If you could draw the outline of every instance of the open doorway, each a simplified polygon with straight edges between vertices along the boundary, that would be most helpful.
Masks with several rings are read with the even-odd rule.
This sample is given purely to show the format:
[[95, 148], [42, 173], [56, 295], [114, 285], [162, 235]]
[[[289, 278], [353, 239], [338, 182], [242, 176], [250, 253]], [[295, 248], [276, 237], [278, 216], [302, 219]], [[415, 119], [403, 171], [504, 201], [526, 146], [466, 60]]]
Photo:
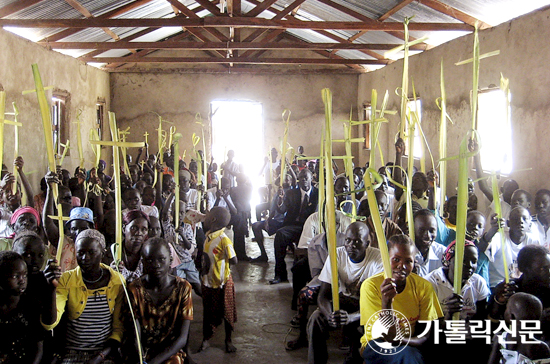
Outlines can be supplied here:
[[253, 192], [251, 204], [253, 209], [259, 203], [258, 188], [264, 185], [264, 181], [258, 174], [263, 164], [266, 153], [264, 149], [263, 118], [263, 109], [261, 103], [252, 101], [212, 101], [211, 105], [212, 119], [212, 154], [219, 167], [226, 159], [228, 150], [233, 150], [235, 154], [234, 160], [241, 168], [251, 181], [253, 186]]

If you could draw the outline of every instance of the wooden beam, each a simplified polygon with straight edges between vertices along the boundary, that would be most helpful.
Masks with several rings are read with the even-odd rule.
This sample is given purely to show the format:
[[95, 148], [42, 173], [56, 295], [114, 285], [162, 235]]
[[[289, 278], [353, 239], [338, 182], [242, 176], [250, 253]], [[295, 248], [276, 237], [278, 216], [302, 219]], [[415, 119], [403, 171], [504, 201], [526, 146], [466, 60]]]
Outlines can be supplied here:
[[[177, 0], [167, 0], [172, 6], [176, 8], [182, 13], [188, 17], [192, 19], [201, 19], [196, 13], [198, 12], [197, 9], [191, 10], [183, 4]], [[228, 41], [228, 39], [225, 35], [214, 28], [203, 28], [219, 40], [222, 41]], [[202, 10], [202, 6], [199, 8]]]
[[257, 5], [252, 9], [248, 12], [247, 11], [246, 16], [255, 17], [273, 5], [277, 0], [264, 0], [258, 5]]
[[[76, 0], [65, 0], [68, 4], [72, 6], [74, 9], [78, 11], [87, 18], [94, 18], [90, 11], [83, 6]], [[105, 27], [101, 29], [114, 40], [118, 40], [121, 38], [111, 30]]]
[[378, 21], [384, 21], [397, 12], [415, 0], [402, 0], [402, 1], [389, 10], [384, 14], [378, 18]]
[[[294, 2], [281, 11], [277, 13], [273, 19], [277, 20], [278, 19], [282, 19], [296, 8], [300, 6], [306, 0], [295, 0]], [[247, 41], [253, 41], [259, 38], [265, 31], [265, 30], [260, 29], [253, 32], [250, 35], [244, 39], [245, 43]], [[274, 9], [270, 9], [271, 11]]]
[[42, 1], [43, 0], [19, 0], [11, 3], [1, 8], [0, 9], [0, 18], [2, 18], [8, 16], [33, 5]]
[[[154, 0], [137, 0], [108, 12], [97, 17], [97, 19], [108, 19], [116, 17], [125, 14], [125, 13], [142, 6]], [[74, 34], [80, 32], [80, 29], [66, 29], [60, 32], [59, 32], [41, 40], [42, 41], [54, 42]]]
[[214, 15], [219, 16], [223, 15], [222, 14], [218, 7], [208, 0], [195, 0], [195, 1], [207, 10]]
[[358, 59], [331, 59], [321, 58], [317, 59], [313, 58], [245, 58], [241, 57], [229, 58], [197, 57], [136, 57], [133, 55], [128, 57], [109, 57], [83, 58], [84, 62], [107, 63], [114, 63], [118, 62], [131, 63], [182, 63], [205, 64], [209, 63], [226, 64], [230, 63], [239, 64], [294, 64], [298, 65], [303, 64], [323, 64], [344, 65], [349, 64], [386, 65], [389, 61]]
[[[52, 49], [95, 49], [103, 51], [113, 49], [123, 49], [188, 50], [260, 50], [264, 49], [269, 50], [298, 50], [302, 49], [311, 50], [325, 50], [329, 49], [344, 50], [390, 50], [400, 45], [398, 44], [376, 44], [346, 43], [311, 43], [305, 42], [300, 44], [280, 42], [276, 43], [267, 41], [255, 42], [186, 42], [170, 40], [161, 42], [130, 42], [125, 39], [115, 42], [56, 42], [52, 43], [44, 42], [37, 43]], [[424, 50], [424, 47], [420, 45], [414, 45], [409, 48], [415, 50]]]
[[[95, 27], [99, 28], [106, 27], [167, 27], [171, 26], [194, 27], [224, 27], [247, 28], [280, 29], [343, 30], [354, 30], [359, 31], [363, 30], [376, 31], [398, 31], [403, 28], [403, 24], [399, 22], [388, 22], [380, 23], [329, 21], [311, 21], [281, 20], [239, 17], [210, 17], [195, 19], [177, 17], [171, 18], [150, 18], [130, 19], [126, 18], [106, 19], [93, 18], [89, 19], [0, 19], [0, 26], [7, 26], [29, 28], [90, 28]], [[451, 23], [409, 23], [409, 31], [472, 31], [473, 27], [467, 24]]]
[[340, 74], [359, 74], [368, 72], [367, 68], [361, 67], [357, 69], [351, 68], [310, 68], [297, 68], [293, 67], [281, 68], [269, 68], [247, 67], [247, 66], [231, 69], [232, 70], [217, 68], [184, 68], [172, 67], [168, 68], [154, 67], [149, 67], [143, 68], [138, 65], [126, 68], [108, 69], [104, 69], [108, 72], [113, 73], [149, 73], [172, 74], [228, 74], [229, 71], [232, 74], [263, 74], [270, 75], [274, 74], [279, 75], [302, 75], [307, 74], [312, 75], [331, 74], [329, 75]]
[[[146, 28], [125, 38], [121, 38], [119, 41], [111, 42], [102, 42], [99, 44], [115, 44], [118, 42], [128, 42], [135, 39], [159, 29], [160, 28]], [[90, 52], [77, 58], [88, 57], [93, 57], [100, 54], [106, 51], [103, 49], [97, 49], [96, 51]], [[56, 44], [57, 43], [41, 42], [37, 42], [37, 43], [46, 47], [46, 48], [55, 49], [49, 46], [52, 44]], [[87, 49], [85, 48], [79, 48], [82, 49]], [[95, 49], [97, 48], [92, 48]]]
[[418, 2], [432, 9], [442, 13], [472, 26], [475, 26], [476, 22], [479, 22], [479, 28], [482, 29], [490, 28], [490, 25], [481, 21], [476, 18], [469, 15], [451, 6], [436, 0], [418, 0]]

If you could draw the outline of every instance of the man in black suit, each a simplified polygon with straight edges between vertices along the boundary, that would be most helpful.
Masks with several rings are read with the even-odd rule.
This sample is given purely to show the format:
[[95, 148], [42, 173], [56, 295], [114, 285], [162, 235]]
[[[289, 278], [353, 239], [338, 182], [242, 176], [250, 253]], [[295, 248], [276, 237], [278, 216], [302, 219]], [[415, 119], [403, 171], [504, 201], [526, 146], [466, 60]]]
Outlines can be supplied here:
[[318, 189], [312, 186], [312, 179], [313, 175], [309, 169], [306, 168], [301, 170], [298, 176], [298, 181], [299, 189], [288, 190], [284, 195], [280, 192], [278, 198], [278, 204], [277, 209], [282, 213], [286, 213], [283, 225], [276, 233], [274, 242], [275, 260], [275, 278], [269, 284], [277, 284], [288, 280], [285, 259], [287, 247], [293, 242], [297, 242], [301, 235], [304, 223], [309, 216], [316, 211], [318, 202]]

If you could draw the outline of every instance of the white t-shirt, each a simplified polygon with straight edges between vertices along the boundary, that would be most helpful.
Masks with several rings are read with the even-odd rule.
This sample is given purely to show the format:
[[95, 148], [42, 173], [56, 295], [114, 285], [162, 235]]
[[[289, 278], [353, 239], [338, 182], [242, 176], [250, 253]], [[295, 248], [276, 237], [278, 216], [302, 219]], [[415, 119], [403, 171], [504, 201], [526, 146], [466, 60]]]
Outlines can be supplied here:
[[[370, 247], [366, 248], [365, 257], [362, 262], [356, 263], [352, 262], [347, 253], [344, 247], [337, 247], [337, 257], [339, 284], [339, 292], [347, 296], [359, 299], [360, 293], [360, 288], [363, 281], [370, 277], [383, 271], [382, 259], [378, 249]], [[330, 258], [327, 259], [319, 276], [319, 281], [331, 284], [332, 273], [331, 271]]]
[[[309, 245], [312, 240], [316, 235], [320, 234], [319, 225], [319, 213], [314, 211], [306, 220], [299, 241], [298, 248], [303, 249], [307, 249]], [[336, 209], [337, 232], [345, 233], [346, 229], [351, 223], [351, 219], [340, 211]]]
[[538, 219], [537, 215], [536, 214], [532, 219], [531, 230], [530, 235], [535, 239], [539, 240], [540, 243], [548, 248], [550, 247], [550, 227], [547, 231], [542, 223]]
[[[460, 315], [460, 319], [464, 320], [472, 318], [476, 312], [476, 304], [478, 301], [485, 300], [489, 297], [491, 293], [484, 280], [480, 275], [474, 273], [462, 288], [461, 294], [464, 300], [464, 305]], [[448, 298], [453, 295], [454, 291], [453, 284], [449, 282], [445, 275], [442, 267], [433, 271], [424, 278], [431, 282], [441, 304], [445, 304]]]
[[[489, 283], [490, 287], [494, 287], [499, 283], [505, 279], [505, 274], [503, 262], [503, 256], [501, 246], [501, 242], [500, 233], [497, 232], [494, 236], [489, 244], [485, 253], [489, 260]], [[520, 244], [516, 244], [510, 239], [509, 232], [505, 231], [506, 260], [510, 277], [511, 278], [518, 278], [522, 273], [518, 270], [517, 261], [517, 257], [520, 250], [527, 245], [541, 245], [540, 240], [535, 239], [528, 233]]]
[[418, 275], [424, 278], [431, 272], [438, 268], [442, 267], [442, 263], [441, 259], [444, 253], [445, 253], [446, 247], [443, 245], [434, 241], [431, 245], [426, 260], [419, 251], [415, 257], [415, 265]]

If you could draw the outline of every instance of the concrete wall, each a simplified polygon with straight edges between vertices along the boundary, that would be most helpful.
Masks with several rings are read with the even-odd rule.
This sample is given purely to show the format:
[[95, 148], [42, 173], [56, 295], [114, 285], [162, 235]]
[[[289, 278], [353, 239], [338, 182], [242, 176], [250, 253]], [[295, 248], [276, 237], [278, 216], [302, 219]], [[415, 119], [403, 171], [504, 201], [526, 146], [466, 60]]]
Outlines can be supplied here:
[[[511, 174], [523, 188], [534, 194], [539, 188], [550, 188], [550, 169], [543, 163], [550, 158], [548, 122], [550, 109], [550, 73], [545, 65], [550, 57], [550, 28], [548, 24], [550, 16], [550, 8], [534, 12], [487, 30], [480, 31], [479, 36], [482, 54], [494, 50], [500, 50], [500, 55], [482, 60], [479, 82], [480, 89], [493, 84], [499, 86], [500, 73], [509, 78], [512, 96], [511, 113], [513, 136], [513, 157], [514, 171], [532, 167], [536, 172], [519, 172]], [[447, 99], [447, 111], [456, 124], [448, 126], [448, 155], [457, 155], [460, 142], [470, 127], [470, 92], [472, 85], [472, 65], [457, 66], [453, 63], [472, 57], [473, 35], [467, 35], [410, 58], [410, 75], [422, 100], [422, 125], [435, 158], [438, 159], [438, 147], [440, 112], [435, 103], [440, 94], [440, 63], [443, 58]], [[380, 96], [387, 89], [390, 93], [389, 108], [399, 110], [400, 101], [393, 91], [401, 85], [403, 62], [399, 61], [382, 69], [359, 76], [358, 105], [370, 101], [371, 89], [376, 88]], [[398, 117], [391, 117], [390, 124], [382, 127], [381, 139], [386, 160], [395, 159], [394, 138], [398, 130]], [[457, 180], [458, 162], [452, 160], [449, 164], [448, 195], [454, 194]], [[359, 150], [361, 161], [368, 161], [368, 151]]]
[[[93, 67], [87, 66], [71, 57], [47, 50], [42, 47], [6, 31], [0, 29], [0, 84], [6, 92], [6, 112], [12, 112], [12, 102], [16, 102], [20, 112], [19, 120], [24, 124], [19, 133], [20, 137], [19, 150], [25, 161], [24, 171], [36, 171], [29, 176], [36, 193], [40, 192], [38, 183], [47, 171], [47, 161], [43, 130], [36, 94], [22, 95], [22, 91], [34, 89], [34, 85], [31, 64], [37, 63], [45, 86], [53, 85], [56, 89], [66, 91], [70, 97], [68, 105], [68, 121], [76, 121], [77, 110], [83, 110], [81, 115], [83, 146], [87, 169], [92, 167], [93, 153], [87, 140], [89, 131], [96, 121], [96, 103], [99, 97], [106, 101], [106, 111], [110, 105], [109, 74]], [[77, 147], [76, 124], [69, 125], [71, 144], [74, 148], [65, 159], [63, 167], [73, 172], [79, 163]], [[10, 171], [13, 170], [13, 127], [8, 125], [5, 129], [4, 148], [4, 161]], [[47, 97], [51, 98], [52, 91], [46, 91]], [[104, 149], [104, 156], [108, 156], [108, 150]], [[13, 119], [10, 115], [6, 119]]]
[[[157, 116], [149, 112], [154, 111], [162, 115], [164, 119], [174, 122], [178, 131], [184, 134], [181, 150], [192, 151], [191, 136], [194, 132], [200, 135], [200, 126], [195, 123], [195, 114], [199, 111], [204, 120], [208, 116], [211, 100], [250, 100], [262, 103], [264, 116], [265, 154], [270, 146], [278, 146], [284, 130], [281, 114], [285, 108], [292, 111], [288, 141], [294, 148], [303, 145], [307, 155], [318, 155], [322, 129], [324, 122], [324, 108], [321, 96], [321, 89], [328, 87], [333, 91], [333, 129], [334, 137], [343, 138], [343, 128], [341, 120], [349, 119], [349, 109], [357, 103], [357, 75], [306, 75], [194, 74], [161, 74], [111, 73], [112, 108], [121, 127], [131, 126], [129, 141], [143, 140], [142, 134], [146, 131], [153, 135], [149, 138], [152, 153], [157, 151], [157, 135], [155, 130], [158, 126]], [[209, 126], [205, 132], [208, 151], [212, 132]], [[344, 147], [335, 145], [334, 155], [344, 154]], [[246, 138], [241, 138], [234, 143], [246, 143]]]

